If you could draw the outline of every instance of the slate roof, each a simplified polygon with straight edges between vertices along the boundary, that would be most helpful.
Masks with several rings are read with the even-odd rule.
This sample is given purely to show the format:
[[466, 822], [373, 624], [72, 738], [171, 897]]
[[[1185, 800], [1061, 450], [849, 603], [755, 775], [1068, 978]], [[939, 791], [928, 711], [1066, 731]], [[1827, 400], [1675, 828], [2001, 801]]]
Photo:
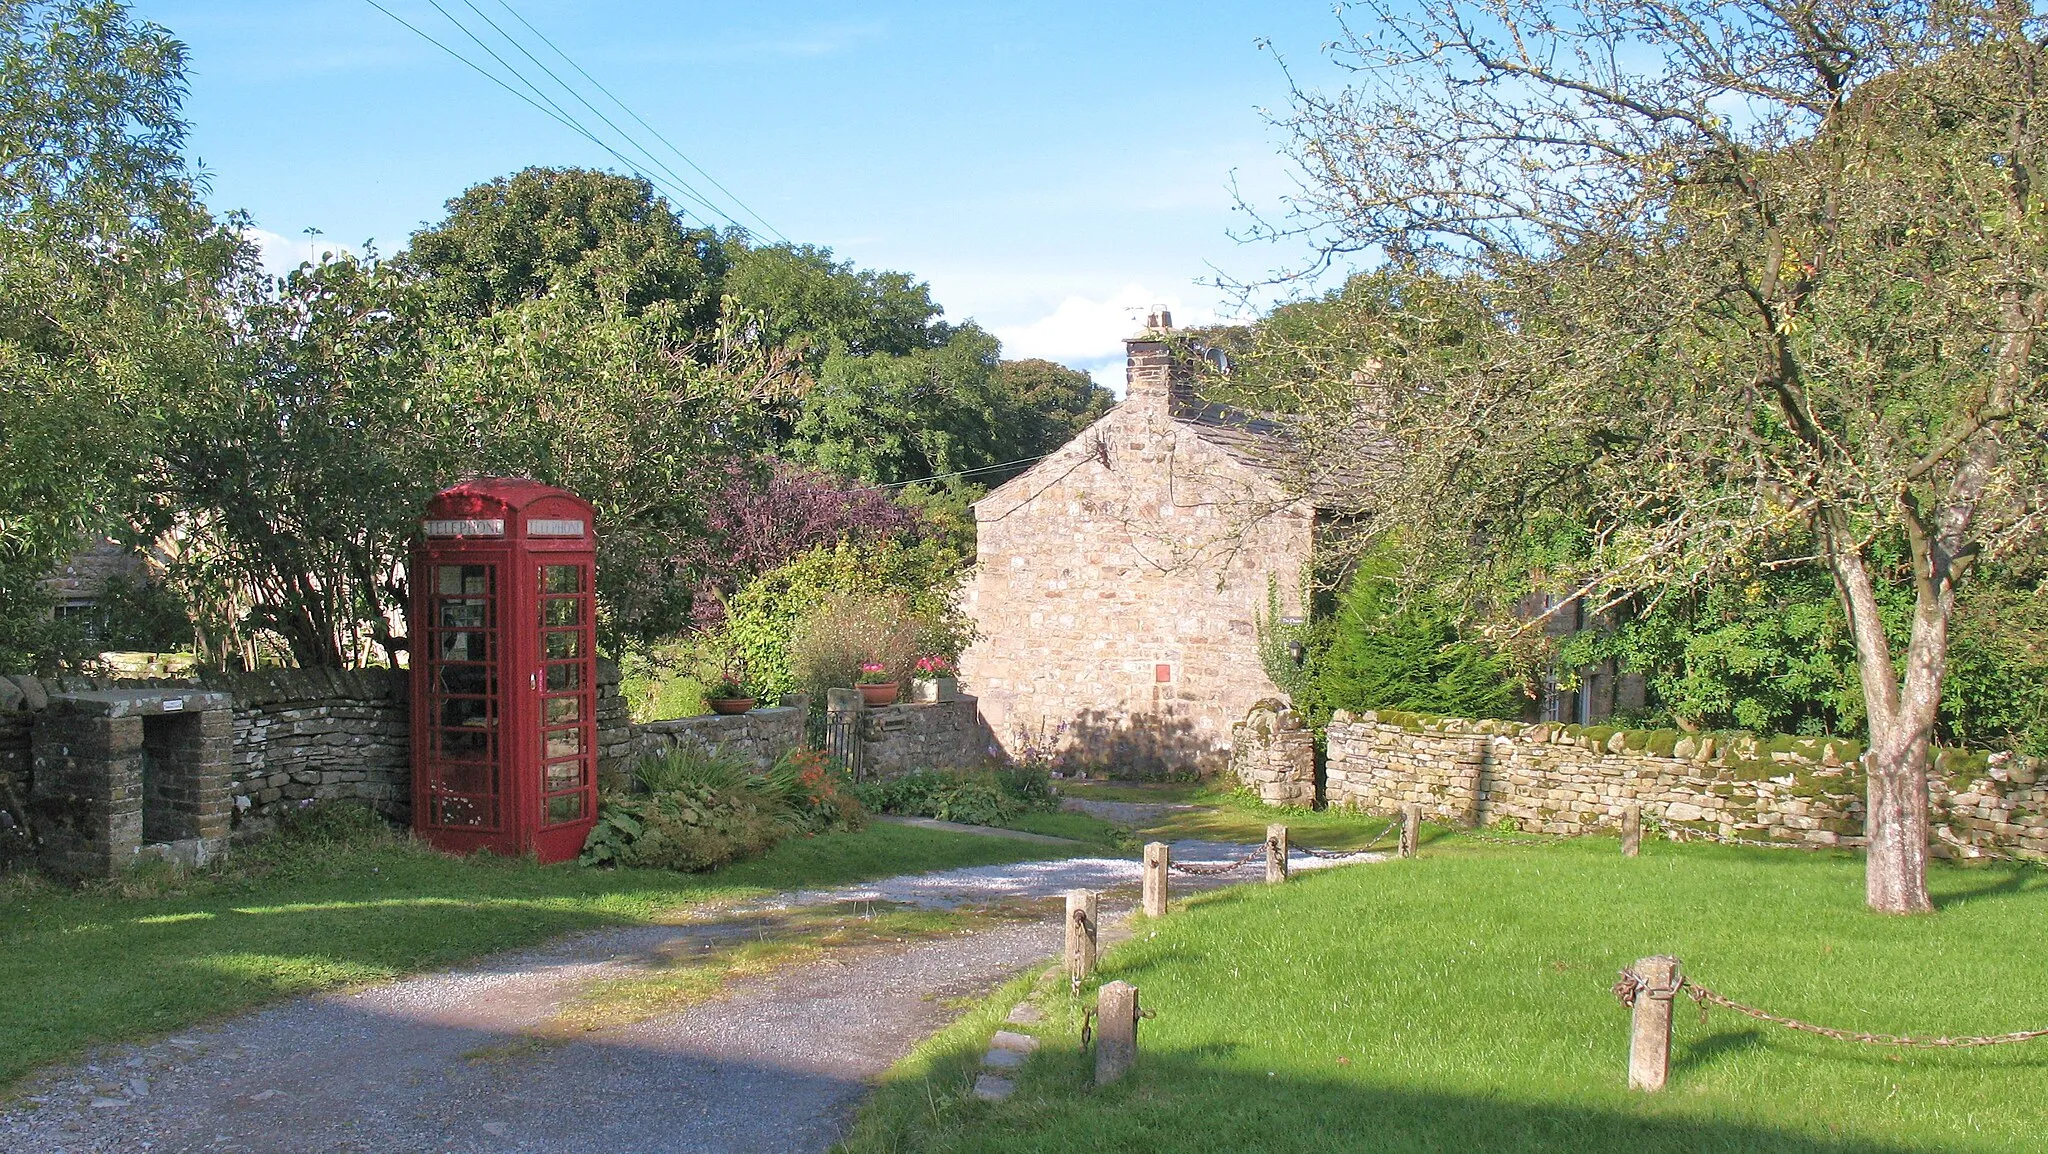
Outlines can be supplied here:
[[[1173, 419], [1238, 462], [1278, 480], [1290, 491], [1307, 493], [1321, 511], [1352, 512], [1364, 508], [1371, 485], [1370, 472], [1355, 462], [1315, 462], [1304, 459], [1296, 423], [1284, 415], [1265, 413], [1199, 398], [1185, 388], [1172, 388], [1169, 412]], [[1393, 452], [1392, 443], [1376, 439], [1365, 445], [1365, 459], [1372, 464], [1390, 462]], [[1361, 439], [1371, 437], [1376, 430], [1360, 429]]]

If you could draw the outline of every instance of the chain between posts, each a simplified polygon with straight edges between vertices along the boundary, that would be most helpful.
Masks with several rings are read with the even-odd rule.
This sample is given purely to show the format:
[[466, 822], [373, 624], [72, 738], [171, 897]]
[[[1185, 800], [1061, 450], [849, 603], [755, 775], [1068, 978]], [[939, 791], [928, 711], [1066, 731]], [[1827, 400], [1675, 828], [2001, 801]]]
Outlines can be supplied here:
[[1776, 1014], [1734, 1000], [1689, 978], [1681, 977], [1670, 989], [1652, 988], [1632, 969], [1622, 969], [1612, 991], [1622, 1005], [1633, 1008], [1638, 997], [1673, 999], [1681, 992], [1695, 1000], [1704, 1023], [1710, 1005], [1721, 1007], [1760, 1021], [1834, 1040], [1903, 1048], [1965, 1048], [2001, 1045], [2048, 1037], [2048, 1028], [2018, 1031], [1997, 1035], [1953, 1037], [1924, 1037], [1855, 1031], [1823, 1026]]

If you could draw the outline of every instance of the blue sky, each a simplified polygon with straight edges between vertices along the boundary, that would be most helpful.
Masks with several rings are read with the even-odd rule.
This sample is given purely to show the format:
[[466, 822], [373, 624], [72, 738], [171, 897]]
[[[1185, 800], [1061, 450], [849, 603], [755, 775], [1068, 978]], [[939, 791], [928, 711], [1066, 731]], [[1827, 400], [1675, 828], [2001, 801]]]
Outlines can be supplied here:
[[[1316, 3], [686, 4], [507, 0], [514, 9], [781, 233], [869, 266], [907, 270], [927, 280], [952, 319], [973, 317], [1005, 339], [1006, 355], [1062, 359], [1120, 388], [1120, 339], [1147, 303], [1170, 303], [1183, 324], [1219, 315], [1226, 297], [1198, 283], [1217, 272], [1255, 278], [1287, 262], [1291, 253], [1230, 238], [1248, 222], [1233, 209], [1232, 182], [1261, 207], [1276, 206], [1291, 177], [1260, 109], [1285, 107], [1287, 82], [1264, 37], [1301, 77], [1328, 79], [1319, 46], [1337, 31], [1330, 8]], [[136, 14], [167, 26], [190, 47], [191, 152], [210, 172], [212, 205], [251, 213], [276, 264], [296, 263], [311, 243], [396, 249], [463, 187], [531, 165], [625, 166], [359, 0], [137, 0]], [[426, 0], [379, 0], [399, 15], [493, 70], [498, 67]], [[745, 223], [753, 223], [586, 85], [589, 99]], [[492, 35], [464, 0], [438, 1], [538, 80], [539, 71]], [[518, 29], [498, 0], [469, 0], [504, 27]], [[574, 75], [529, 35], [531, 50], [565, 76]], [[596, 118], [557, 91], [556, 98], [603, 135]]]

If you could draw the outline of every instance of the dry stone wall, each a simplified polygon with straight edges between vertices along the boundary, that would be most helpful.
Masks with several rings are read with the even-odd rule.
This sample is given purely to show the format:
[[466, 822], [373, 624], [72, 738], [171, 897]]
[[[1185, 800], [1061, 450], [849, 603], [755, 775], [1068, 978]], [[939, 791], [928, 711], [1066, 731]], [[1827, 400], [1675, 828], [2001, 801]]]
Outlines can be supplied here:
[[[1389, 711], [1351, 715], [1339, 710], [1328, 727], [1325, 793], [1330, 805], [1386, 814], [1415, 802], [1434, 820], [1463, 825], [1490, 825], [1508, 818], [1525, 831], [1570, 835], [1616, 825], [1626, 804], [1640, 804], [1644, 817], [1684, 835], [1800, 846], [1862, 845], [1864, 776], [1857, 744], [1843, 739], [1747, 737], [1435, 718]], [[2048, 785], [2039, 781], [2046, 766], [2022, 757], [1944, 751], [1928, 784], [1936, 852], [1962, 857], [1980, 851], [2048, 858]]]
[[633, 765], [642, 757], [658, 756], [678, 747], [694, 746], [734, 755], [762, 770], [774, 764], [782, 755], [803, 744], [808, 706], [800, 697], [794, 704], [756, 709], [739, 715], [707, 715], [632, 725], [627, 757], [604, 775], [605, 784], [618, 789], [630, 784]]
[[[50, 709], [50, 694], [161, 690], [209, 691], [232, 703], [218, 715], [232, 728], [225, 746], [227, 817], [237, 826], [262, 825], [284, 808], [326, 800], [361, 802], [401, 825], [410, 821], [411, 782], [408, 677], [404, 671], [368, 670], [278, 670], [159, 679], [0, 676], [0, 869], [34, 856], [35, 731]], [[600, 783], [623, 786], [639, 758], [687, 743], [734, 752], [763, 769], [805, 741], [809, 703], [805, 698], [735, 716], [712, 715], [635, 725], [620, 694], [616, 664], [599, 661], [597, 714]], [[906, 768], [952, 768], [976, 764], [987, 754], [988, 736], [972, 696], [942, 703], [908, 703], [871, 711], [862, 720], [869, 765], [887, 771]], [[128, 808], [130, 797], [108, 799]]]
[[1317, 800], [1314, 735], [1291, 708], [1277, 699], [1265, 699], [1256, 704], [1234, 730], [1230, 769], [1233, 779], [1257, 793], [1266, 804], [1294, 807], [1312, 807]]
[[989, 756], [989, 739], [981, 721], [977, 699], [964, 694], [947, 702], [912, 702], [865, 710], [860, 731], [866, 746], [866, 764], [872, 772], [888, 775], [914, 769], [957, 769], [979, 764]]

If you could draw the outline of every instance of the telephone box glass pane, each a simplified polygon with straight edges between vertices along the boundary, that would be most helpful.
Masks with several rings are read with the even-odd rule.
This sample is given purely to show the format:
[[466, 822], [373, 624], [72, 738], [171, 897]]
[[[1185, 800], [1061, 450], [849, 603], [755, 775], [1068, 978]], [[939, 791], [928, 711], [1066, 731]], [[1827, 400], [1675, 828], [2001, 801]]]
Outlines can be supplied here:
[[550, 758], [575, 756], [582, 752], [582, 728], [573, 728], [548, 731], [544, 756]]
[[493, 692], [491, 667], [484, 665], [451, 664], [440, 666], [437, 671], [437, 688], [443, 694], [487, 695]]
[[443, 595], [486, 595], [490, 594], [489, 581], [490, 566], [480, 565], [444, 565], [437, 567], [436, 582], [436, 591]]
[[487, 761], [490, 754], [490, 735], [488, 731], [467, 729], [455, 730], [444, 729], [437, 731], [440, 757], [445, 760], [456, 761]]
[[441, 602], [439, 623], [443, 628], [464, 629], [479, 629], [487, 627], [487, 603], [481, 599], [467, 600], [450, 600]]
[[487, 699], [475, 698], [451, 698], [443, 701], [441, 724], [448, 727], [488, 728], [492, 724], [493, 702]]
[[566, 663], [547, 666], [545, 687], [548, 692], [559, 692], [580, 689], [583, 684], [583, 669], [581, 663]]
[[582, 599], [575, 597], [552, 597], [542, 600], [542, 624], [546, 626], [571, 626], [581, 624]]
[[545, 703], [545, 721], [551, 724], [572, 723], [582, 720], [582, 699], [577, 696], [549, 697]]
[[577, 788], [583, 784], [583, 769], [581, 760], [551, 763], [547, 767], [547, 792], [555, 792]]
[[552, 660], [560, 660], [573, 659], [581, 656], [581, 646], [582, 634], [580, 630], [548, 632], [544, 636], [544, 658]]
[[490, 660], [489, 634], [480, 632], [454, 632], [442, 634], [440, 640], [440, 660], [447, 662], [481, 662]]
[[493, 767], [486, 763], [473, 763], [454, 763], [441, 767], [437, 776], [436, 789], [442, 792], [479, 795], [492, 793]]
[[582, 586], [582, 567], [578, 565], [547, 565], [542, 567], [542, 592], [549, 594], [569, 594], [585, 592]]
[[549, 798], [547, 804], [547, 822], [552, 823], [570, 822], [582, 817], [584, 800], [582, 793], [572, 793], [561, 796]]
[[436, 825], [458, 827], [487, 827], [495, 825], [493, 799], [458, 796], [439, 796], [433, 799], [433, 821]]

